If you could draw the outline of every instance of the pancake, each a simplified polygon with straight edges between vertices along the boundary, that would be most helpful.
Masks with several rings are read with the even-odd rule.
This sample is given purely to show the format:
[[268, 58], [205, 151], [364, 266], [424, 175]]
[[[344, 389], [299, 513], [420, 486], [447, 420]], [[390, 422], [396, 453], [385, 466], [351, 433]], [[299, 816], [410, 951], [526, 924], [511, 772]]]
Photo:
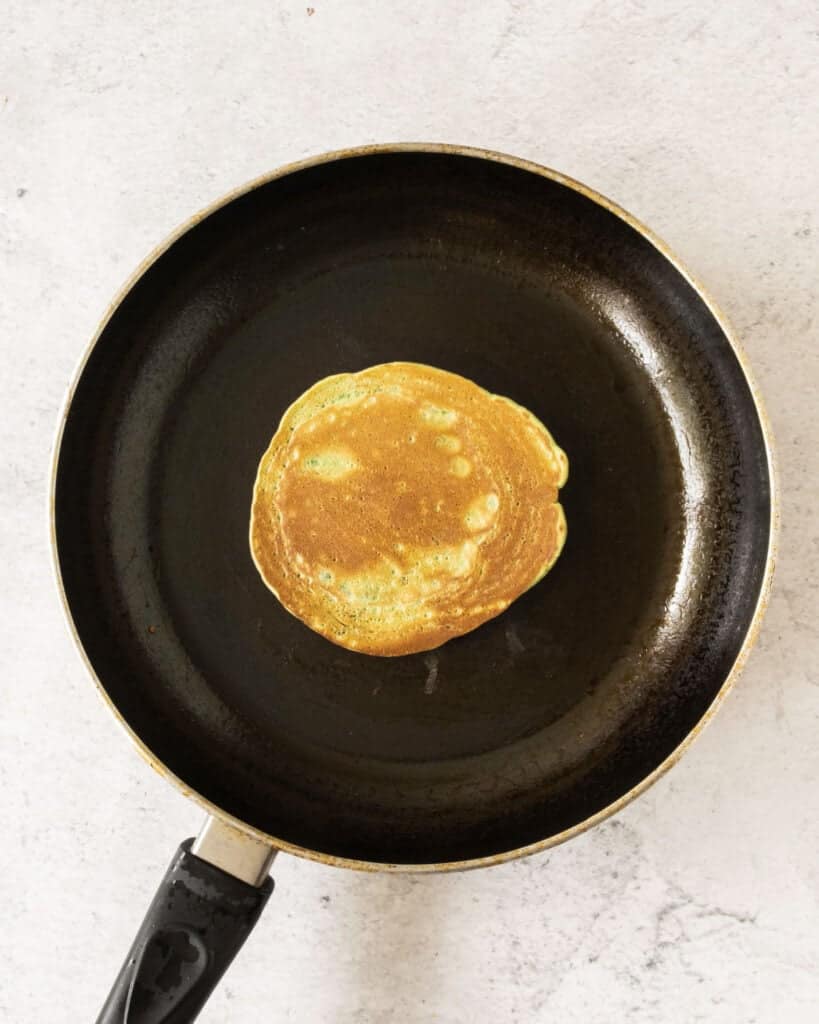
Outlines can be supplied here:
[[250, 551], [264, 582], [287, 610], [333, 643], [361, 653], [391, 657], [433, 649], [493, 618], [546, 574], [560, 554], [567, 528], [557, 493], [568, 476], [568, 460], [541, 422], [523, 407], [460, 376], [421, 364], [394, 362], [320, 380], [289, 407], [260, 463], [252, 497]]

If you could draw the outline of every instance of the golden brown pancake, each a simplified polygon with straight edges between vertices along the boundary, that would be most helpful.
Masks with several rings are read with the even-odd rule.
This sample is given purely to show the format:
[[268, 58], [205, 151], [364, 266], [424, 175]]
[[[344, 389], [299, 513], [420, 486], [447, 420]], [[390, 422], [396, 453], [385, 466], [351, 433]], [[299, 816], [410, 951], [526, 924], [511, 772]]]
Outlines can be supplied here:
[[261, 460], [253, 494], [250, 531], [251, 554], [264, 581], [287, 610], [332, 642], [365, 654], [395, 656], [432, 649], [496, 616], [551, 569], [564, 543], [567, 528], [557, 494], [568, 475], [568, 460], [545, 428], [528, 410], [455, 374], [419, 364], [395, 362], [320, 380], [289, 407]]

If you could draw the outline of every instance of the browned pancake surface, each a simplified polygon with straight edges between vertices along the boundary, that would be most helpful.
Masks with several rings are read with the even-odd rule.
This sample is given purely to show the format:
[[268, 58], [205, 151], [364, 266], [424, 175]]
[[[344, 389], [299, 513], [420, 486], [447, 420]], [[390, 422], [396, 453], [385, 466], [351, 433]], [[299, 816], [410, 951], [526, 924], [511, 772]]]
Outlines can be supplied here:
[[564, 543], [566, 527], [557, 492], [567, 477], [568, 461], [541, 423], [527, 410], [459, 376], [420, 364], [392, 363], [321, 380], [288, 408], [260, 464], [253, 497], [250, 539], [253, 558], [266, 584], [290, 612], [333, 642], [361, 653], [398, 656], [434, 648], [497, 615], [550, 569]]

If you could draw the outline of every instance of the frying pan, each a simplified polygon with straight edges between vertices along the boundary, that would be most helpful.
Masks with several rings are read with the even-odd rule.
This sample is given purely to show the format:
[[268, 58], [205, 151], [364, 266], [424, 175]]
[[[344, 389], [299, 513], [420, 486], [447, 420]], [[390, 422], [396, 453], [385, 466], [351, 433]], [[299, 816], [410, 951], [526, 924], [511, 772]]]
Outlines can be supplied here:
[[[245, 937], [273, 888], [267, 870], [276, 849], [347, 867], [434, 870], [489, 865], [564, 841], [624, 805], [672, 764], [722, 699], [756, 631], [772, 568], [773, 482], [766, 428], [740, 356], [718, 312], [666, 248], [632, 217], [601, 196], [558, 173], [499, 154], [445, 146], [397, 145], [331, 154], [269, 175], [195, 218], [144, 265], [110, 312], [88, 353], [69, 397], [54, 465], [53, 530], [58, 574], [73, 631], [104, 697], [147, 760], [210, 812], [201, 836], [180, 846], [99, 1019], [103, 1022], [191, 1021]], [[332, 645], [285, 612], [262, 583], [247, 549], [250, 500], [257, 464], [286, 406], [320, 377], [393, 360], [418, 361], [451, 370], [522, 404], [546, 423], [571, 460], [570, 481], [562, 493], [569, 529], [566, 547], [552, 572], [501, 616], [433, 652], [391, 659], [363, 656]]]

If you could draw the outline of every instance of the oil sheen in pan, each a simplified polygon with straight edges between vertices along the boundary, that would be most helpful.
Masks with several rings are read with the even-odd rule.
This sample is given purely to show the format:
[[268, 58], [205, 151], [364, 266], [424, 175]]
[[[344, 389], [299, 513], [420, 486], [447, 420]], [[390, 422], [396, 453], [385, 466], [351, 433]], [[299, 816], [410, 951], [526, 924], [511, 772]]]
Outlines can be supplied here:
[[[418, 701], [428, 683], [430, 654], [392, 660], [386, 674], [383, 662], [330, 646], [273, 606], [247, 554], [247, 502], [226, 503], [221, 496], [252, 485], [260, 452], [270, 440], [271, 407], [285, 408], [293, 396], [278, 378], [291, 357], [270, 366], [263, 356], [269, 338], [286, 336], [291, 317], [322, 305], [322, 278], [307, 283], [235, 331], [228, 346], [209, 352], [208, 370], [187, 383], [184, 402], [164, 430], [162, 508], [157, 510], [166, 573], [162, 586], [178, 624], [195, 615], [185, 643], [218, 692], [219, 680], [232, 678], [233, 657], [260, 686], [231, 687], [223, 701], [274, 735], [288, 723], [279, 740], [321, 756], [419, 763], [503, 752], [519, 740], [549, 731], [543, 745], [559, 751], [578, 729], [575, 719], [560, 726], [571, 706], [600, 703], [593, 720], [605, 736], [615, 714], [623, 722], [645, 694], [631, 683], [658, 628], [658, 611], [673, 594], [683, 537], [678, 517], [684, 481], [668, 416], [632, 351], [613, 341], [613, 325], [559, 292], [544, 291], [542, 280], [502, 276], [473, 262], [458, 270], [464, 304], [478, 310], [470, 329], [473, 353], [448, 367], [526, 405], [561, 424], [559, 440], [572, 459], [571, 479], [560, 494], [572, 534], [544, 585], [524, 594], [499, 618], [436, 652], [435, 700]], [[364, 265], [339, 270], [334, 300], [354, 333], [370, 293], [422, 289], [431, 310], [446, 304], [452, 276], [414, 260]], [[322, 341], [306, 328], [296, 344], [304, 379], [322, 357]], [[444, 350], [430, 320], [418, 334], [431, 340], [418, 352], [427, 359]], [[551, 344], [539, 352], [540, 370], [526, 342], [547, 323]], [[253, 386], [258, 396], [238, 422], [232, 414], [235, 393], [246, 394]], [[242, 612], [217, 629], [214, 594]], [[491, 286], [506, 324], [487, 315], [485, 296]], [[210, 444], [242, 456], [214, 463], [206, 457]], [[610, 650], [620, 636], [640, 636], [640, 645], [618, 647], [613, 663]], [[197, 629], [200, 615], [212, 616], [213, 632]], [[521, 380], [515, 368], [528, 360], [531, 380]], [[587, 720], [578, 727], [594, 743], [596, 731]], [[388, 333], [378, 354], [392, 352]], [[246, 443], [248, 420], [257, 446]], [[213, 562], [205, 553], [221, 548]], [[505, 351], [494, 354], [499, 336]]]

